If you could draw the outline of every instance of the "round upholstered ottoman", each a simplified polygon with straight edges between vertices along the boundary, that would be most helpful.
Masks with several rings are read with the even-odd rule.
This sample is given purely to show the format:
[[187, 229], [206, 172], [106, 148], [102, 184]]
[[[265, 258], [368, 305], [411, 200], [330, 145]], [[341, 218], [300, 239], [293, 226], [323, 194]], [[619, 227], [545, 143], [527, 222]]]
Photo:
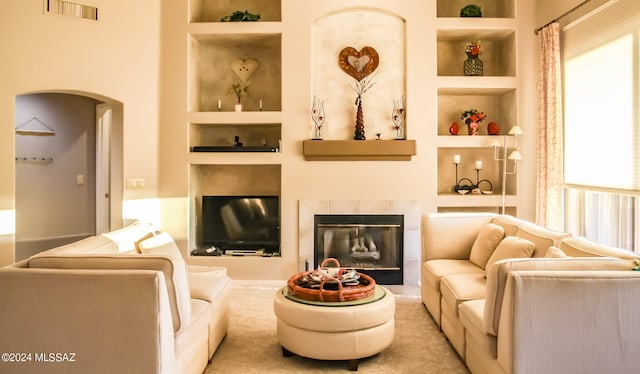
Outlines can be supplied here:
[[283, 355], [287, 356], [293, 353], [308, 358], [324, 360], [348, 360], [349, 370], [357, 370], [359, 359], [371, 356], [381, 352], [392, 343], [395, 329], [394, 315], [395, 311], [395, 299], [392, 293], [383, 287], [377, 286], [374, 295], [360, 301], [344, 302], [308, 302], [288, 295], [286, 287], [277, 291], [274, 300], [274, 309], [277, 320], [277, 332], [278, 340], [282, 347]]

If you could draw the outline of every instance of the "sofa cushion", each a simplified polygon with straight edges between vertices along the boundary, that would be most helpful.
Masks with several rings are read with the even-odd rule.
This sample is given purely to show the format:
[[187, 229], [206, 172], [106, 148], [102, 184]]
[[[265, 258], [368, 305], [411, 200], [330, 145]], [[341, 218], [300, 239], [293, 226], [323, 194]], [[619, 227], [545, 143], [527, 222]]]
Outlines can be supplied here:
[[510, 236], [503, 239], [498, 245], [486, 264], [485, 275], [488, 268], [492, 265], [501, 260], [516, 258], [524, 258], [531, 257], [534, 250], [534, 243], [526, 239], [514, 236]]
[[155, 270], [163, 273], [169, 298], [173, 322], [174, 332], [189, 325], [191, 316], [190, 293], [186, 271], [186, 266], [182, 258], [163, 255], [149, 255], [125, 254], [103, 255], [94, 254], [76, 255], [61, 255], [51, 256], [39, 254], [30, 258], [28, 262], [28, 268], [65, 269], [82, 269], [91, 270], [98, 269], [102, 270], [121, 269]]
[[[184, 329], [174, 334], [175, 357], [198, 357], [198, 362], [208, 359], [208, 324], [210, 320], [211, 309], [211, 305], [203, 300], [191, 299], [191, 323], [188, 329]], [[189, 368], [193, 362], [182, 362], [179, 366], [183, 368]]]
[[167, 232], [161, 232], [158, 234], [143, 238], [135, 243], [136, 251], [141, 254], [165, 254], [171, 256], [181, 257], [182, 256], [180, 251], [172, 237]]
[[523, 223], [525, 222], [517, 218], [507, 215], [500, 215], [493, 218], [492, 223], [501, 226], [504, 230], [504, 236], [514, 236], [520, 227]]
[[151, 224], [138, 221], [135, 221], [134, 223], [121, 229], [102, 234], [104, 236], [114, 241], [119, 252], [127, 252], [136, 250], [135, 243], [143, 238], [148, 236], [156, 231]]
[[515, 236], [526, 239], [534, 243], [534, 251], [531, 257], [544, 257], [548, 248], [551, 246], [558, 246], [563, 239], [572, 236], [568, 233], [554, 231], [531, 223], [524, 224], [520, 227]]
[[439, 259], [441, 260], [430, 260], [423, 263], [421, 269], [421, 279], [422, 283], [421, 290], [421, 294], [423, 302], [438, 325], [441, 323], [441, 300], [440, 281], [443, 276], [459, 274], [483, 274], [483, 270], [467, 260]]
[[633, 261], [614, 258], [569, 258], [550, 258], [514, 259], [501, 261], [492, 266], [487, 268], [487, 286], [485, 307], [484, 314], [485, 328], [488, 333], [497, 336], [501, 311], [507, 279], [508, 273], [512, 271], [527, 270], [555, 270], [588, 271], [625, 270], [630, 270], [633, 266]]
[[226, 275], [226, 268], [203, 266], [187, 266], [187, 275], [189, 283], [191, 298], [198, 299], [210, 302], [214, 301], [224, 290], [230, 280]]
[[574, 257], [615, 257], [625, 259], [631, 259], [638, 258], [638, 255], [630, 251], [619, 248], [616, 248], [597, 244], [582, 237], [570, 237], [561, 241], [558, 247], [569, 256]]
[[483, 317], [486, 300], [482, 299], [477, 299], [464, 302], [459, 306], [459, 318], [467, 334], [467, 344], [471, 343], [474, 345], [473, 349], [480, 351], [492, 358], [497, 358], [497, 337], [487, 333], [484, 323]]
[[40, 255], [76, 254], [93, 253], [117, 253], [116, 243], [107, 237], [99, 236], [91, 236], [81, 240], [65, 245], [57, 247], [41, 252]]
[[439, 290], [440, 288], [440, 282], [441, 278], [448, 275], [469, 274], [482, 274], [483, 270], [467, 260], [451, 260], [443, 259], [441, 260], [434, 260], [426, 261], [423, 265], [423, 274], [425, 275], [424, 279], [426, 280], [429, 287]]
[[422, 261], [437, 259], [455, 259], [468, 260], [471, 248], [479, 233], [483, 226], [491, 221], [494, 215], [490, 214], [477, 214], [467, 213], [463, 214], [449, 213], [435, 213], [422, 216]]
[[484, 269], [488, 260], [497, 246], [504, 237], [504, 227], [495, 224], [487, 223], [480, 231], [472, 247], [469, 260], [474, 264]]
[[557, 247], [553, 246], [552, 246], [550, 247], [549, 247], [544, 257], [547, 258], [565, 258], [569, 257], [562, 250]]
[[442, 304], [443, 305], [442, 309], [443, 313], [447, 310], [451, 310], [455, 316], [458, 316], [458, 307], [462, 302], [470, 300], [483, 299], [486, 297], [486, 278], [481, 274], [465, 274], [463, 275], [450, 275], [442, 278], [441, 282]]

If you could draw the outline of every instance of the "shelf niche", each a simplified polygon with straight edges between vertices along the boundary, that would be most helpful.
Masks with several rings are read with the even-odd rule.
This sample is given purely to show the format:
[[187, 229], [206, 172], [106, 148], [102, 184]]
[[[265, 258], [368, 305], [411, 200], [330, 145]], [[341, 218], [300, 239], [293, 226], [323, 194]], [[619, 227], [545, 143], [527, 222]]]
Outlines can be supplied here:
[[412, 156], [416, 154], [416, 140], [303, 140], [303, 153], [307, 161], [313, 161], [410, 161]]
[[[500, 135], [506, 135], [512, 126], [516, 125], [516, 90], [506, 90], [502, 92], [496, 91], [475, 91], [475, 94], [463, 94], [464, 89], [453, 91], [447, 91], [439, 90], [438, 99], [438, 135], [450, 135], [449, 128], [454, 122], [459, 124], [459, 132], [457, 136], [468, 136], [467, 124], [460, 117], [460, 110], [476, 109], [485, 114], [486, 118], [480, 123], [479, 130], [479, 135], [488, 135], [487, 127], [489, 122], [495, 122], [500, 128]], [[448, 92], [445, 94], [440, 92]]]
[[279, 148], [281, 136], [281, 124], [258, 124], [254, 125], [236, 124], [202, 124], [192, 123], [190, 126], [190, 147], [212, 146], [223, 147], [235, 147], [235, 137], [238, 136], [241, 143], [246, 147], [259, 147], [264, 146], [272, 148]]
[[[482, 12], [482, 16], [486, 18], [514, 18], [515, 14], [514, 7], [514, 0], [476, 0], [472, 3], [481, 7]], [[462, 8], [469, 4], [469, 0], [437, 0], [437, 17], [459, 17]]]
[[[501, 206], [491, 207], [451, 207], [441, 206], [437, 208], [437, 213], [457, 213], [461, 212], [484, 213], [494, 213], [501, 214]], [[505, 208], [505, 214], [517, 217], [517, 207], [507, 206]]]
[[218, 111], [218, 100], [220, 100], [222, 111], [233, 111], [236, 100], [235, 96], [229, 92], [231, 86], [237, 79], [230, 67], [232, 60], [253, 58], [258, 61], [258, 67], [248, 82], [249, 86], [249, 94], [242, 98], [243, 111], [260, 111], [260, 100], [264, 111], [280, 111], [282, 86], [281, 71], [281, 44], [282, 34], [197, 34], [191, 36], [190, 46], [189, 89], [189, 112], [211, 112]]
[[[355, 104], [356, 95], [353, 88], [357, 82], [354, 78], [342, 71], [338, 63], [338, 54], [344, 47], [352, 47], [360, 51], [364, 46], [370, 46], [377, 51], [380, 61], [379, 67], [368, 77], [376, 84], [362, 96], [362, 107], [365, 131], [369, 139], [373, 139], [375, 134], [380, 132], [382, 139], [393, 139], [396, 135], [391, 122], [391, 115], [394, 108], [394, 101], [399, 101], [406, 96], [406, 40], [407, 28], [405, 19], [396, 14], [371, 7], [347, 7], [341, 10], [320, 16], [313, 21], [312, 30], [312, 95], [323, 101], [328, 123], [327, 128], [323, 128], [323, 137], [337, 139], [353, 139], [354, 124], [357, 108]], [[405, 119], [405, 135], [409, 132], [408, 123]], [[314, 125], [309, 117], [309, 130]]]
[[231, 14], [236, 11], [242, 12], [246, 10], [250, 13], [260, 15], [260, 21], [267, 22], [281, 21], [281, 0], [235, 0], [231, 2], [228, 0], [190, 0], [190, 16], [189, 21], [193, 23], [210, 22], [220, 22], [220, 19]]
[[[438, 195], [459, 195], [454, 190], [456, 183], [455, 172], [456, 168], [453, 162], [453, 156], [459, 153], [462, 162], [458, 166], [458, 179], [467, 178], [476, 183], [475, 161], [482, 161], [483, 167], [478, 178], [490, 180], [493, 194], [485, 196], [492, 196], [501, 195], [503, 182], [502, 177], [502, 170], [503, 162], [495, 160], [493, 148], [486, 147], [484, 148], [438, 148], [438, 176], [437, 187]], [[506, 195], [516, 195], [516, 180], [515, 175], [507, 175]], [[513, 170], [513, 161], [508, 161], [507, 171]], [[460, 195], [463, 199], [470, 196], [464, 196]], [[509, 153], [513, 149], [508, 149]], [[500, 153], [499, 157], [504, 156]]]
[[203, 195], [235, 196], [250, 195], [264, 195], [281, 196], [281, 166], [268, 164], [262, 165], [215, 165], [194, 164], [190, 166], [190, 186], [189, 190], [190, 202], [190, 236], [191, 250], [202, 246], [201, 235], [196, 224], [201, 217], [202, 213], [201, 199]]
[[471, 41], [479, 40], [482, 52], [479, 57], [483, 62], [483, 76], [507, 76], [512, 77], [516, 75], [515, 50], [515, 30], [439, 30], [437, 34], [437, 60], [438, 76], [463, 76], [463, 66], [466, 59], [465, 49]]

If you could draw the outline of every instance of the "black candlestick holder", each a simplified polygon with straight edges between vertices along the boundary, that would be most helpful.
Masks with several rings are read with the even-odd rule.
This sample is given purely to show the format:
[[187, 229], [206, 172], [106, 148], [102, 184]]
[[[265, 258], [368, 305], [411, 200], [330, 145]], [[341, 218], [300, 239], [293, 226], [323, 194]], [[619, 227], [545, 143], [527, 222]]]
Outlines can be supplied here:
[[[489, 180], [485, 179], [480, 180], [479, 174], [481, 169], [477, 168], [473, 169], [476, 171], [476, 180], [475, 185], [472, 180], [468, 178], [462, 178], [458, 179], [458, 163], [454, 163], [455, 165], [455, 175], [456, 183], [454, 187], [454, 191], [460, 194], [466, 194], [470, 193], [474, 194], [487, 193], [491, 193], [492, 189], [492, 184]], [[488, 190], [483, 190], [489, 192], [483, 192], [480, 188], [480, 184], [488, 184]]]

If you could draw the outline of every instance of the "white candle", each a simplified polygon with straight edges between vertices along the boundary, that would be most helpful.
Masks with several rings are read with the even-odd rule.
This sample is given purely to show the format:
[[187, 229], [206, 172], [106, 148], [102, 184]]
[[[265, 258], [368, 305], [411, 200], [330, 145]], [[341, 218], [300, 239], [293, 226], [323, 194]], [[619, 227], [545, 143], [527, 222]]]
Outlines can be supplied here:
[[218, 99], [217, 104], [217, 109], [220, 110], [221, 110], [221, 99]]
[[459, 154], [455, 154], [453, 157], [453, 160], [454, 164], [460, 164], [461, 160], [461, 156]]
[[475, 162], [475, 168], [478, 169], [482, 169], [483, 164], [482, 161], [479, 160]]

